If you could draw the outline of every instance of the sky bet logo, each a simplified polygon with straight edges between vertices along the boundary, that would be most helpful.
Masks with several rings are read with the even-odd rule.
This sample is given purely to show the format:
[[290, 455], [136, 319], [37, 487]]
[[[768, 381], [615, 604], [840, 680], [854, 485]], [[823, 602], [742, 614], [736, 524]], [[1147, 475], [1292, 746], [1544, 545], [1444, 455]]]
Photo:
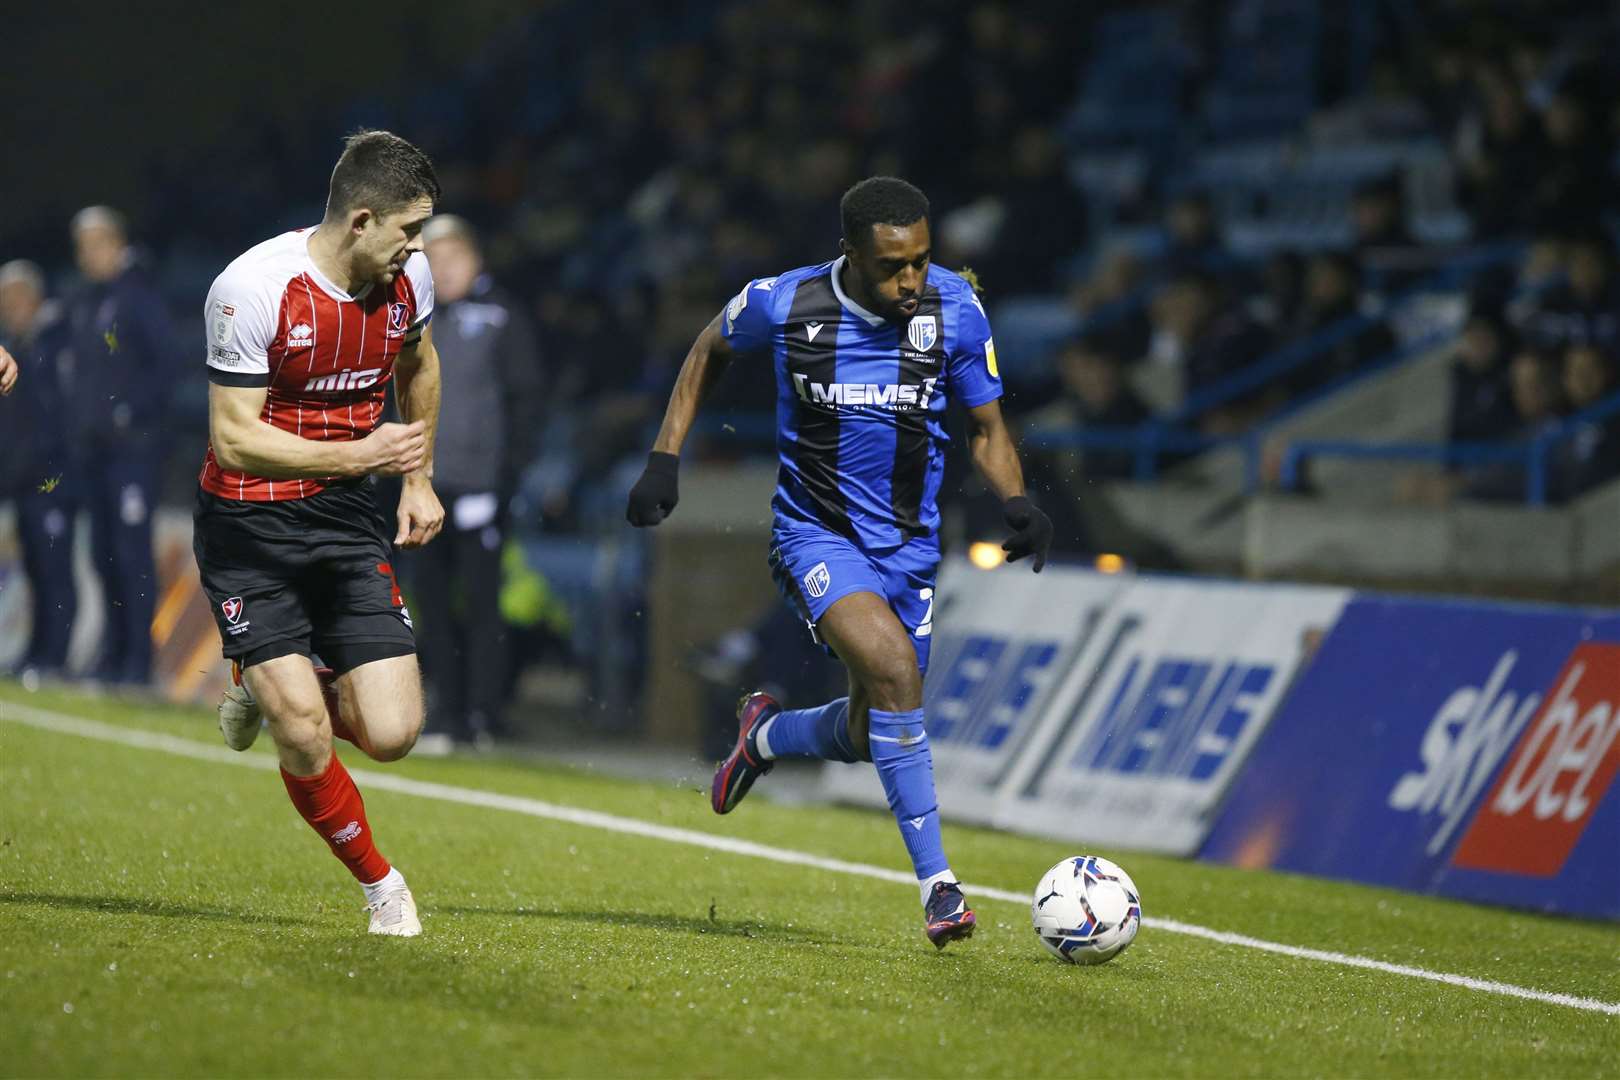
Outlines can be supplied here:
[[1506, 756], [1507, 763], [1474, 814], [1450, 862], [1458, 867], [1534, 876], [1555, 876], [1562, 868], [1620, 766], [1620, 645], [1589, 643], [1575, 648], [1546, 694], [1509, 688], [1509, 678], [1520, 657], [1514, 649], [1502, 654], [1482, 686], [1459, 686], [1445, 699], [1430, 722], [1418, 750], [1423, 769], [1402, 775], [1387, 799], [1391, 808], [1440, 815], [1426, 847], [1429, 855], [1439, 855], [1476, 802], [1478, 795]]
[[1560, 872], [1620, 768], [1620, 645], [1589, 643], [1576, 648], [1553, 683], [1551, 694], [1520, 739], [1499, 778], [1486, 796], [1451, 860], [1458, 867], [1551, 878]]
[[927, 378], [922, 385], [896, 384], [879, 385], [875, 384], [839, 383], [826, 384], [811, 382], [806, 374], [795, 373], [793, 377], [797, 394], [803, 400], [815, 405], [858, 406], [871, 406], [899, 412], [927, 409], [937, 378]]

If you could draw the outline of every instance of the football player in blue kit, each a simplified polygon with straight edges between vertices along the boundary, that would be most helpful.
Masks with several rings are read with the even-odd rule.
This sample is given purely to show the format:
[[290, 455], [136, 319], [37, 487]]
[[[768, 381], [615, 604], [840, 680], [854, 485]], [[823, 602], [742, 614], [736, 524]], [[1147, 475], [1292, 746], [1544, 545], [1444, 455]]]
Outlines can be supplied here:
[[1043, 567], [1052, 535], [1051, 522], [1025, 495], [1020, 464], [1000, 410], [1001, 387], [989, 322], [970, 282], [932, 263], [929, 206], [923, 192], [899, 178], [873, 177], [853, 186], [841, 199], [842, 255], [836, 260], [749, 282], [698, 336], [681, 369], [647, 466], [629, 495], [627, 519], [637, 527], [657, 525], [676, 506], [678, 455], [705, 396], [737, 353], [772, 357], [777, 385], [779, 473], [769, 560], [778, 586], [807, 622], [816, 641], [828, 647], [849, 669], [849, 695], [818, 707], [788, 711], [762, 691], [745, 695], [738, 706], [739, 741], [715, 774], [710, 795], [716, 813], [730, 813], [778, 757], [799, 756], [875, 764], [919, 880], [928, 938], [937, 946], [971, 935], [976, 921], [943, 852], [923, 702], [939, 551], [937, 495], [944, 471], [946, 403], [954, 398], [968, 409], [972, 461], [1002, 503], [1012, 536], [1003, 545], [1009, 561], [1030, 556], [1036, 573]]

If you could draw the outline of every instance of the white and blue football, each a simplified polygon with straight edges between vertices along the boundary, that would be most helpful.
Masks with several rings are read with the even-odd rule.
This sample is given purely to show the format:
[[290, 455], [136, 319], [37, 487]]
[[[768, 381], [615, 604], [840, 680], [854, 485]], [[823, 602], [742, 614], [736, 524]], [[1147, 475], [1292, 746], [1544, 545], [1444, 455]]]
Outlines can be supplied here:
[[1081, 855], [1063, 859], [1042, 876], [1032, 899], [1032, 914], [1035, 931], [1047, 951], [1064, 962], [1085, 965], [1103, 964], [1123, 952], [1135, 938], [1140, 926], [1141, 908], [1138, 890], [1128, 874], [1116, 864], [1100, 857]]

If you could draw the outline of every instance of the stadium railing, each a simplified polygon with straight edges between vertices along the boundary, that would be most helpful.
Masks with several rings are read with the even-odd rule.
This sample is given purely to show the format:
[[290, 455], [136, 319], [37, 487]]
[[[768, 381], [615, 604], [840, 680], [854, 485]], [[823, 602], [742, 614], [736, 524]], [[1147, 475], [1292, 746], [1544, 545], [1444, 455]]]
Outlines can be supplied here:
[[1514, 443], [1391, 443], [1377, 444], [1345, 440], [1302, 440], [1286, 446], [1279, 472], [1279, 485], [1291, 492], [1300, 488], [1306, 463], [1315, 456], [1367, 460], [1398, 460], [1456, 465], [1522, 464], [1526, 471], [1526, 504], [1539, 507], [1548, 501], [1548, 469], [1554, 448], [1576, 435], [1581, 428], [1620, 415], [1620, 391], [1599, 400], [1590, 407], [1549, 426], [1531, 439]]
[[1036, 431], [1026, 435], [1026, 445], [1049, 449], [1087, 449], [1127, 451], [1134, 455], [1133, 479], [1143, 483], [1155, 481], [1165, 456], [1181, 456], [1237, 446], [1245, 456], [1245, 490], [1252, 494], [1260, 487], [1262, 450], [1267, 439], [1279, 422], [1371, 375], [1393, 367], [1444, 344], [1451, 336], [1450, 330], [1428, 333], [1280, 407], [1251, 429], [1239, 435], [1211, 436], [1190, 429], [1200, 416], [1237, 401], [1318, 359], [1323, 353], [1393, 317], [1424, 296], [1454, 289], [1477, 272], [1513, 262], [1523, 250], [1519, 243], [1502, 243], [1476, 249], [1449, 263], [1438, 272], [1392, 299], [1379, 313], [1349, 315], [1311, 335], [1285, 345], [1248, 366], [1188, 396], [1181, 406], [1134, 427]]

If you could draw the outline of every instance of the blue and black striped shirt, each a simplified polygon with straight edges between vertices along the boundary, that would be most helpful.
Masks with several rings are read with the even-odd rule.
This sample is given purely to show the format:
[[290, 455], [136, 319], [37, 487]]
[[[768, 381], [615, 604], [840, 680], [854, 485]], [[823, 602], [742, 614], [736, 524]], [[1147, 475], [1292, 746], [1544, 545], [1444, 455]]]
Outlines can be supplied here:
[[722, 313], [722, 334], [738, 353], [772, 349], [777, 381], [779, 480], [772, 508], [779, 517], [820, 524], [848, 537], [868, 552], [892, 549], [915, 537], [933, 537], [939, 522], [937, 495], [943, 472], [946, 435], [942, 421], [951, 396], [971, 408], [999, 398], [1002, 392], [988, 319], [971, 286], [956, 273], [931, 265], [917, 312], [905, 324], [892, 323], [864, 309], [841, 289], [840, 260], [749, 282]]

